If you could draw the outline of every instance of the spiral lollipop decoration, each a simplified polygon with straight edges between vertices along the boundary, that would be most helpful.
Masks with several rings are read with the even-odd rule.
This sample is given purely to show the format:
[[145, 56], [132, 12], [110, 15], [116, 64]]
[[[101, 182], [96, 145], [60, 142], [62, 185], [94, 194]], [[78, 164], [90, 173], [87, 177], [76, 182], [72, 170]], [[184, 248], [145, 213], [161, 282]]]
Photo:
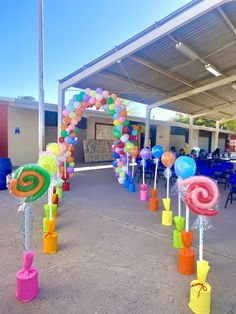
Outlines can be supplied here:
[[39, 166], [35, 164], [28, 164], [20, 167], [13, 173], [9, 188], [11, 193], [15, 196], [19, 198], [23, 198], [26, 203], [35, 201], [41, 197], [47, 190], [49, 186], [50, 182], [50, 176], [46, 170]]
[[204, 176], [195, 176], [182, 181], [179, 184], [181, 187], [188, 186], [185, 193], [186, 197], [186, 202], [190, 210], [194, 213], [199, 215], [208, 216], [215, 216], [218, 212], [214, 209], [218, 201], [219, 193], [216, 183], [212, 180]]

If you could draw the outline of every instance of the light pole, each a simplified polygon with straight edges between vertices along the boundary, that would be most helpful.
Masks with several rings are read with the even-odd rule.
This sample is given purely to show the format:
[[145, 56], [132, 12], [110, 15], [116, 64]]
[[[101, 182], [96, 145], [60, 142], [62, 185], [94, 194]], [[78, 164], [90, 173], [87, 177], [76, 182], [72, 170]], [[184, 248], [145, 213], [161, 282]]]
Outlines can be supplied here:
[[39, 154], [41, 154], [44, 149], [45, 145], [45, 132], [44, 101], [44, 0], [38, 0], [38, 30], [39, 60], [39, 94], [38, 113], [38, 117], [39, 145]]

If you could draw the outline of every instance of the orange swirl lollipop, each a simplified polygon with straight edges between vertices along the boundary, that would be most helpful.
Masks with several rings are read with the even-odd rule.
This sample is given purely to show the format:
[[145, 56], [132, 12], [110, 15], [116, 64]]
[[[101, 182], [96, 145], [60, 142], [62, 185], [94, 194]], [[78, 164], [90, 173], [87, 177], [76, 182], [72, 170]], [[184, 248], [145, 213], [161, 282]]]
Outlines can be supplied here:
[[41, 167], [36, 164], [28, 164], [18, 168], [13, 174], [12, 178], [10, 182], [10, 186], [9, 188], [11, 193], [16, 197], [23, 198], [25, 202], [32, 202], [40, 198], [47, 190], [49, 186], [50, 182], [50, 176], [48, 172]]

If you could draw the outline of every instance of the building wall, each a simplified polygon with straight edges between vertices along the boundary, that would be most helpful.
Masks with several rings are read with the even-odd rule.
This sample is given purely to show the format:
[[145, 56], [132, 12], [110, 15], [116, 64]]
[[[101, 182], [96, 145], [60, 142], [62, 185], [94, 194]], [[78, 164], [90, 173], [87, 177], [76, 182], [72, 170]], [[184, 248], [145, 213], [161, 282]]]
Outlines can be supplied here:
[[170, 148], [171, 146], [175, 146], [175, 147], [177, 151], [178, 153], [180, 149], [185, 147], [186, 140], [185, 142], [185, 136], [183, 135], [170, 135]]
[[170, 126], [160, 125], [157, 126], [156, 140], [156, 144], [159, 145], [163, 146], [163, 147], [165, 150], [169, 150], [170, 148]]
[[[9, 106], [8, 109], [8, 154], [11, 159], [13, 165], [18, 166], [27, 163], [33, 162], [37, 162], [38, 156], [38, 118], [36, 110], [29, 109], [25, 109]], [[20, 134], [15, 134], [15, 128], [19, 128]]]
[[193, 142], [193, 147], [198, 147], [199, 145], [199, 130], [197, 129], [193, 129], [193, 137], [192, 144]]

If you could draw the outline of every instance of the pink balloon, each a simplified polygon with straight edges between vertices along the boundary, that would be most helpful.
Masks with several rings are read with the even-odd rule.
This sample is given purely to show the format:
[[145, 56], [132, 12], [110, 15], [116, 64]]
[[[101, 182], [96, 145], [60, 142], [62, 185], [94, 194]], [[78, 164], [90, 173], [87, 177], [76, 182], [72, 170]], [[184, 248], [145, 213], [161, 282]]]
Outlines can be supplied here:
[[75, 129], [75, 125], [71, 124], [70, 124], [68, 128], [70, 130], [68, 131], [73, 131]]
[[74, 117], [71, 121], [71, 124], [75, 126], [78, 124], [78, 120], [75, 118]]
[[119, 121], [121, 124], [125, 122], [123, 121], [127, 120], [123, 117], [121, 117], [120, 116]]
[[114, 103], [116, 106], [120, 105], [121, 103], [119, 99], [116, 99]]
[[96, 101], [96, 98], [95, 97], [91, 97], [89, 101], [90, 106], [91, 105], [94, 105]]
[[67, 110], [63, 110], [63, 112], [62, 112], [64, 117], [70, 116], [69, 115], [69, 111]]
[[102, 93], [103, 97], [106, 98], [109, 96], [109, 92], [106, 90], [105, 89]]

